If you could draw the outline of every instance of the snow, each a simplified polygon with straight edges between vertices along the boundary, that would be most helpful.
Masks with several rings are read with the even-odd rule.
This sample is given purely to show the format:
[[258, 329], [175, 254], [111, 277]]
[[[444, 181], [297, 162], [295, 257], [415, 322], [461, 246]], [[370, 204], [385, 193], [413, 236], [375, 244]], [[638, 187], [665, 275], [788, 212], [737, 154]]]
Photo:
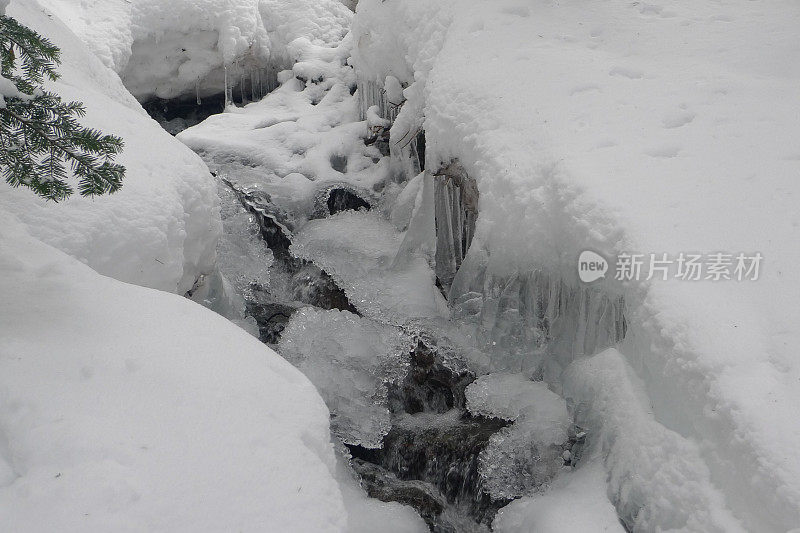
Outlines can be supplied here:
[[585, 533], [621, 533], [625, 531], [620, 524], [615, 511], [605, 494], [605, 473], [601, 462], [595, 460], [584, 465], [573, 472], [563, 474], [553, 482], [546, 493], [516, 500], [499, 511], [492, 525], [495, 533], [525, 533], [533, 531], [544, 533], [580, 532]]
[[399, 329], [381, 324], [345, 311], [331, 310], [327, 311], [305, 308], [293, 314], [282, 334], [277, 350], [299, 369], [314, 383], [330, 409], [332, 430], [344, 443], [378, 449], [391, 426], [387, 398], [387, 383], [400, 381], [408, 371], [413, 340]]
[[709, 468], [704, 464], [698, 444], [657, 423], [648, 409], [644, 385], [633, 373], [625, 358], [615, 349], [611, 348], [589, 358], [576, 361], [565, 372], [564, 393], [575, 405], [577, 423], [588, 428], [591, 444], [602, 450], [609, 477], [608, 491], [622, 520], [634, 531], [648, 531], [656, 529], [719, 532], [746, 531], [726, 507], [723, 495], [711, 482]]
[[378, 213], [370, 211], [366, 212], [344, 211], [328, 218], [310, 221], [296, 237], [291, 247], [292, 253], [301, 258], [311, 260], [331, 275], [344, 290], [352, 304], [367, 316], [397, 324], [406, 323], [414, 319], [439, 318], [446, 316], [446, 304], [441, 294], [435, 287], [435, 276], [425, 257], [420, 255], [410, 255], [403, 261], [395, 263], [405, 234], [396, 231], [395, 227]]
[[[419, 194], [423, 179], [400, 185], [395, 184], [388, 157], [384, 157], [375, 146], [363, 143], [369, 132], [369, 122], [358, 120], [357, 100], [349, 90], [355, 79], [352, 69], [343, 65], [351, 46], [346, 38], [336, 49], [309, 47], [310, 60], [295, 64], [291, 73], [284, 71], [281, 86], [258, 102], [218, 115], [180, 133], [178, 138], [203, 156], [212, 168], [238, 186], [269, 194], [271, 203], [287, 215], [287, 223], [293, 234], [291, 252], [297, 257], [312, 261], [333, 277], [355, 307], [366, 316], [398, 324], [412, 319], [447, 316], [446, 303], [434, 285], [435, 277], [430, 265], [434, 246], [433, 206], [429, 195]], [[327, 196], [333, 188], [345, 188], [377, 208], [366, 212], [345, 211], [328, 217]], [[336, 160], [345, 162], [343, 167], [334, 168]]]
[[337, 464], [329, 438], [327, 410], [309, 381], [287, 362], [223, 318], [183, 298], [103, 277], [79, 262], [29, 236], [22, 225], [4, 214], [0, 239], [0, 288], [6, 303], [0, 311], [0, 394], [3, 399], [0, 409], [0, 515], [6, 529], [17, 531], [185, 531], [268, 528], [278, 531], [343, 531], [347, 518], [338, 486], [332, 473]]
[[546, 383], [533, 381], [521, 374], [501, 373], [492, 373], [480, 377], [468, 386], [465, 392], [467, 407], [472, 414], [495, 417], [511, 421], [516, 420], [525, 408], [532, 405], [552, 411], [563, 411], [566, 416], [566, 407], [560, 397], [549, 390]]
[[[9, 14], [52, 39], [62, 50], [61, 80], [48, 86], [66, 99], [83, 100], [89, 113], [81, 123], [123, 136], [127, 145], [120, 161], [129, 169], [123, 190], [112, 196], [45, 204], [27, 190], [5, 188], [0, 196], [0, 288], [5, 303], [0, 312], [0, 518], [4, 528], [17, 531], [181, 531], [232, 530], [371, 532], [378, 529], [400, 533], [425, 531], [424, 523], [410, 507], [368, 499], [345, 466], [347, 458], [332, 445], [327, 408], [311, 382], [281, 357], [228, 320], [172, 292], [185, 293], [236, 319], [243, 303], [237, 292], [268, 281], [268, 264], [272, 256], [254, 236], [249, 215], [227, 198], [223, 215], [228, 234], [220, 240], [220, 206], [215, 183], [202, 160], [151, 121], [109, 66], [129, 26], [122, 14], [148, 3], [44, 1], [45, 7], [30, 1], [10, 3]], [[75, 34], [111, 46], [104, 65]]]
[[39, 199], [26, 188], [12, 189], [3, 182], [0, 209], [17, 215], [35, 236], [89, 265], [100, 273], [124, 281], [181, 294], [189, 290], [202, 274], [210, 274], [214, 267], [216, 242], [221, 230], [218, 215], [218, 201], [215, 185], [204, 163], [151, 120], [126, 90], [117, 76], [98, 61], [68, 28], [33, 2], [14, 1], [8, 8], [8, 14], [44, 34], [62, 49], [62, 63], [59, 69], [60, 81], [45, 84], [64, 99], [82, 101], [88, 111], [81, 124], [123, 137], [125, 149], [117, 160], [127, 168], [122, 190], [113, 195], [88, 199], [75, 194], [69, 200], [56, 204]]
[[[620, 350], [645, 392], [629, 410], [647, 407], [658, 430], [692, 449], [691, 469], [674, 473], [687, 479], [675, 483], [691, 493], [695, 468], [709, 472], [702, 490], [707, 502], [714, 492], [719, 515], [705, 523], [710, 528], [727, 527], [726, 508], [751, 531], [784, 531], [800, 523], [800, 456], [795, 452], [800, 426], [795, 410], [800, 401], [800, 368], [797, 357], [800, 285], [791, 273], [800, 258], [797, 212], [799, 158], [796, 149], [800, 111], [795, 93], [800, 75], [796, 34], [800, 13], [796, 2], [781, 1], [767, 8], [747, 1], [712, 4], [683, 1], [666, 5], [658, 2], [548, 3], [402, 0], [391, 2], [361, 0], [353, 26], [353, 60], [359, 76], [381, 84], [390, 75], [409, 85], [398, 121], [424, 124], [429, 168], [457, 158], [479, 185], [480, 212], [471, 254], [486, 253], [485, 273], [499, 279], [540, 268], [577, 286], [575, 259], [586, 248], [610, 257], [620, 252], [760, 252], [766, 257], [760, 280], [753, 282], [600, 282], [595, 286], [612, 296], [625, 295], [628, 336]], [[638, 505], [695, 511], [678, 489], [657, 494], [645, 489]], [[655, 514], [649, 526], [667, 528], [677, 517]], [[631, 472], [647, 474], [653, 466], [643, 459]], [[477, 270], [460, 273], [464, 277], [484, 275]], [[704, 528], [688, 521], [688, 529]]]
[[92, 52], [120, 75], [132, 94], [142, 101], [152, 97], [167, 98], [203, 96], [223, 93], [225, 76], [224, 67], [229, 67], [230, 80], [238, 80], [242, 75], [281, 65], [290, 65], [299, 58], [298, 40], [320, 46], [333, 46], [345, 35], [352, 13], [337, 0], [184, 0], [165, 2], [158, 0], [46, 0], [48, 6], [84, 39]]

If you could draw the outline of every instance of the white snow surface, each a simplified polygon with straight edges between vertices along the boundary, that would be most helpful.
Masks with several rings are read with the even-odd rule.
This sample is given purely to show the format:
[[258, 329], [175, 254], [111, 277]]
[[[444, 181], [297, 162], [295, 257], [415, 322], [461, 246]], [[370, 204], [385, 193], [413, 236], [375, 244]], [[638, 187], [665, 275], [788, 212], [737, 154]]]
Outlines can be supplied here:
[[606, 496], [605, 472], [600, 461], [588, 461], [575, 471], [563, 474], [552, 483], [547, 492], [516, 500], [500, 510], [492, 523], [495, 533], [528, 533], [534, 531], [538, 533], [624, 533], [624, 529], [620, 524], [613, 506]]
[[337, 464], [330, 441], [327, 410], [310, 382], [286, 361], [223, 318], [179, 296], [123, 283], [100, 275], [79, 262], [27, 235], [23, 226], [4, 214], [0, 238], [0, 289], [6, 303], [0, 311], [0, 521], [8, 531], [209, 531], [213, 530], [346, 531], [347, 515], [333, 472]]
[[[795, 415], [800, 401], [800, 306], [800, 280], [793, 272], [800, 259], [799, 174], [800, 99], [795, 98], [800, 77], [799, 4], [790, 0], [764, 4], [738, 0], [724, 3], [672, 2], [562, 2], [554, 3], [398, 0], [361, 0], [353, 26], [353, 62], [360, 76], [381, 83], [390, 75], [409, 85], [398, 121], [424, 123], [429, 169], [457, 157], [478, 183], [481, 208], [472, 249], [489, 251], [489, 272], [498, 277], [542, 267], [575, 284], [578, 253], [591, 248], [610, 257], [619, 252], [664, 253], [761, 252], [765, 258], [759, 281], [598, 283], [609, 292], [626, 296], [628, 336], [620, 351], [631, 368], [630, 379], [643, 381], [640, 404], [626, 409], [652, 411], [652, 423], [693, 454], [691, 470], [675, 472], [677, 486], [692, 487], [693, 469], [708, 469], [702, 492], [717, 515], [683, 526], [700, 532], [729, 526], [730, 512], [750, 530], [783, 532], [800, 524], [800, 419]], [[648, 526], [667, 528], [677, 516], [659, 515], [660, 506], [679, 509], [686, 493], [677, 490], [656, 494], [645, 489], [636, 503], [651, 513]], [[645, 478], [652, 465], [643, 460], [631, 465]], [[647, 445], [648, 433], [628, 437], [643, 440], [631, 449]], [[614, 503], [624, 512], [624, 493]], [[595, 424], [614, 424], [599, 417]]]
[[0, 184], [0, 209], [16, 214], [35, 236], [87, 264], [100, 273], [120, 280], [181, 294], [190, 289], [200, 275], [210, 273], [214, 267], [216, 241], [221, 231], [215, 183], [202, 160], [160, 128], [142, 109], [121, 83], [118, 76], [91, 54], [73, 32], [33, 0], [11, 2], [7, 13], [51, 39], [62, 50], [61, 79], [45, 85], [66, 100], [83, 101], [87, 113], [80, 123], [122, 137], [125, 143], [124, 152], [116, 159], [127, 168], [122, 190], [112, 195], [88, 199], [75, 194], [66, 201], [56, 204], [39, 199], [26, 188], [12, 189], [4, 183]]

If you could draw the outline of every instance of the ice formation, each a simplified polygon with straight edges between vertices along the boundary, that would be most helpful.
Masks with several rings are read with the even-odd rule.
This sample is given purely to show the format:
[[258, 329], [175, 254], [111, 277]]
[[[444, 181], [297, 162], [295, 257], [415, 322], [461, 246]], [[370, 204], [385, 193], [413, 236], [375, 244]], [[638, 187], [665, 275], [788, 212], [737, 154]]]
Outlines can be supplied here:
[[323, 311], [308, 308], [295, 312], [283, 333], [278, 349], [281, 354], [306, 374], [323, 396], [331, 412], [331, 426], [333, 431], [344, 443], [371, 448], [380, 447], [384, 436], [390, 428], [389, 413], [387, 402], [387, 384], [402, 379], [408, 369], [410, 352], [413, 345], [411, 339], [398, 328], [387, 326], [345, 311]]
[[571, 421], [564, 399], [549, 390], [545, 383], [532, 381], [520, 374], [494, 373], [480, 377], [466, 389], [467, 408], [474, 414], [505, 419], [515, 422], [491, 437], [488, 446], [480, 455], [480, 472], [485, 484], [485, 490], [495, 498], [511, 499], [521, 497], [541, 488], [559, 473], [564, 462], [563, 455]]

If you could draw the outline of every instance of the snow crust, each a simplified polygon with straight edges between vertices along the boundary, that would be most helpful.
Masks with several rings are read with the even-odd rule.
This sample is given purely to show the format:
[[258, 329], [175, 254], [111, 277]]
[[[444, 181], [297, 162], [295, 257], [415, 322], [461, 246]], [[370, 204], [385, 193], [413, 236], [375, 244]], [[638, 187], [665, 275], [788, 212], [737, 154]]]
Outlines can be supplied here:
[[75, 194], [68, 200], [57, 204], [38, 199], [27, 189], [13, 189], [1, 183], [0, 208], [18, 216], [35, 236], [87, 264], [100, 273], [124, 281], [181, 294], [189, 290], [200, 275], [212, 273], [214, 267], [216, 242], [221, 231], [215, 185], [203, 161], [152, 121], [124, 87], [117, 76], [95, 58], [69, 29], [35, 2], [14, 1], [8, 8], [8, 14], [50, 38], [62, 51], [61, 79], [46, 86], [67, 100], [78, 100], [85, 104], [87, 114], [80, 123], [123, 137], [126, 147], [117, 160], [128, 168], [122, 190], [113, 195], [87, 199]]
[[[615, 374], [626, 387], [640, 379], [642, 392], [625, 411], [651, 410], [653, 427], [639, 435], [633, 431], [631, 449], [647, 449], [652, 434], [664, 435], [691, 458], [691, 467], [674, 471], [683, 490], [624, 492], [613, 499], [621, 515], [638, 506], [648, 527], [667, 528], [682, 519], [685, 528], [698, 531], [732, 528], [731, 513], [749, 530], [784, 531], [800, 523], [800, 458], [794, 449], [800, 434], [800, 422], [794, 412], [800, 403], [800, 366], [797, 359], [800, 283], [790, 274], [800, 258], [797, 215], [799, 157], [793, 147], [798, 134], [797, 66], [799, 9], [795, 2], [779, 2], [766, 10], [745, 0], [719, 4], [630, 2], [532, 4], [512, 1], [488, 3], [464, 0], [438, 2], [361, 0], [353, 25], [353, 62], [360, 76], [381, 85], [389, 75], [408, 85], [397, 124], [424, 124], [429, 169], [457, 158], [479, 185], [480, 212], [471, 254], [484, 254], [480, 270], [462, 272], [463, 277], [505, 279], [540, 268], [574, 286], [578, 253], [589, 248], [610, 257], [619, 252], [762, 252], [766, 263], [757, 282], [597, 282], [612, 297], [625, 295], [628, 335], [620, 349], [632, 372]], [[696, 488], [715, 516], [704, 516], [685, 496]], [[642, 456], [629, 473], [647, 479], [655, 466]], [[596, 429], [615, 423], [600, 416], [594, 419]], [[705, 467], [709, 481], [696, 482], [695, 475]], [[598, 371], [609, 365], [615, 364], [608, 358], [597, 361]], [[685, 515], [662, 512], [685, 507]], [[617, 461], [605, 465], [613, 473]]]

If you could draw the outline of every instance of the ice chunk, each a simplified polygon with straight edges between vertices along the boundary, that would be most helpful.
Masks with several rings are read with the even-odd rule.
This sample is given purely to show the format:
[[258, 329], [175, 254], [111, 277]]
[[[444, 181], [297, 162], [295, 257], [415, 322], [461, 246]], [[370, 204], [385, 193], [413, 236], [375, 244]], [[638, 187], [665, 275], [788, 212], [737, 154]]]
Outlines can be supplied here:
[[444, 299], [434, 285], [434, 274], [425, 257], [413, 254], [401, 265], [394, 262], [404, 234], [397, 232], [393, 224], [376, 212], [368, 211], [343, 211], [327, 219], [310, 221], [295, 238], [291, 248], [292, 253], [301, 258], [311, 260], [330, 274], [345, 291], [349, 299], [358, 310], [368, 316], [397, 323], [403, 322], [415, 317], [445, 317], [448, 313]]
[[480, 377], [466, 389], [467, 406], [471, 413], [516, 421], [512, 425], [493, 435], [479, 458], [481, 475], [484, 481], [484, 489], [495, 498], [516, 498], [532, 492], [555, 476], [564, 464], [562, 444], [567, 440], [567, 433], [571, 420], [564, 400], [549, 390], [544, 383], [531, 381], [521, 374], [507, 374], [497, 373]]
[[390, 429], [389, 412], [387, 404], [387, 382], [399, 382], [407, 373], [410, 363], [410, 352], [413, 346], [412, 340], [397, 328], [380, 324], [345, 311], [331, 310], [327, 312], [306, 307], [293, 315], [282, 335], [278, 350], [284, 357], [305, 373], [319, 391], [331, 411], [332, 430], [344, 443], [373, 448], [381, 447], [383, 437]]
[[466, 390], [467, 408], [474, 414], [505, 419], [511, 421], [516, 420], [527, 407], [535, 406], [543, 419], [551, 419], [556, 420], [568, 418], [565, 402], [561, 397], [549, 390], [546, 383], [539, 381], [532, 381], [522, 374], [516, 373], [493, 373], [479, 377]]

